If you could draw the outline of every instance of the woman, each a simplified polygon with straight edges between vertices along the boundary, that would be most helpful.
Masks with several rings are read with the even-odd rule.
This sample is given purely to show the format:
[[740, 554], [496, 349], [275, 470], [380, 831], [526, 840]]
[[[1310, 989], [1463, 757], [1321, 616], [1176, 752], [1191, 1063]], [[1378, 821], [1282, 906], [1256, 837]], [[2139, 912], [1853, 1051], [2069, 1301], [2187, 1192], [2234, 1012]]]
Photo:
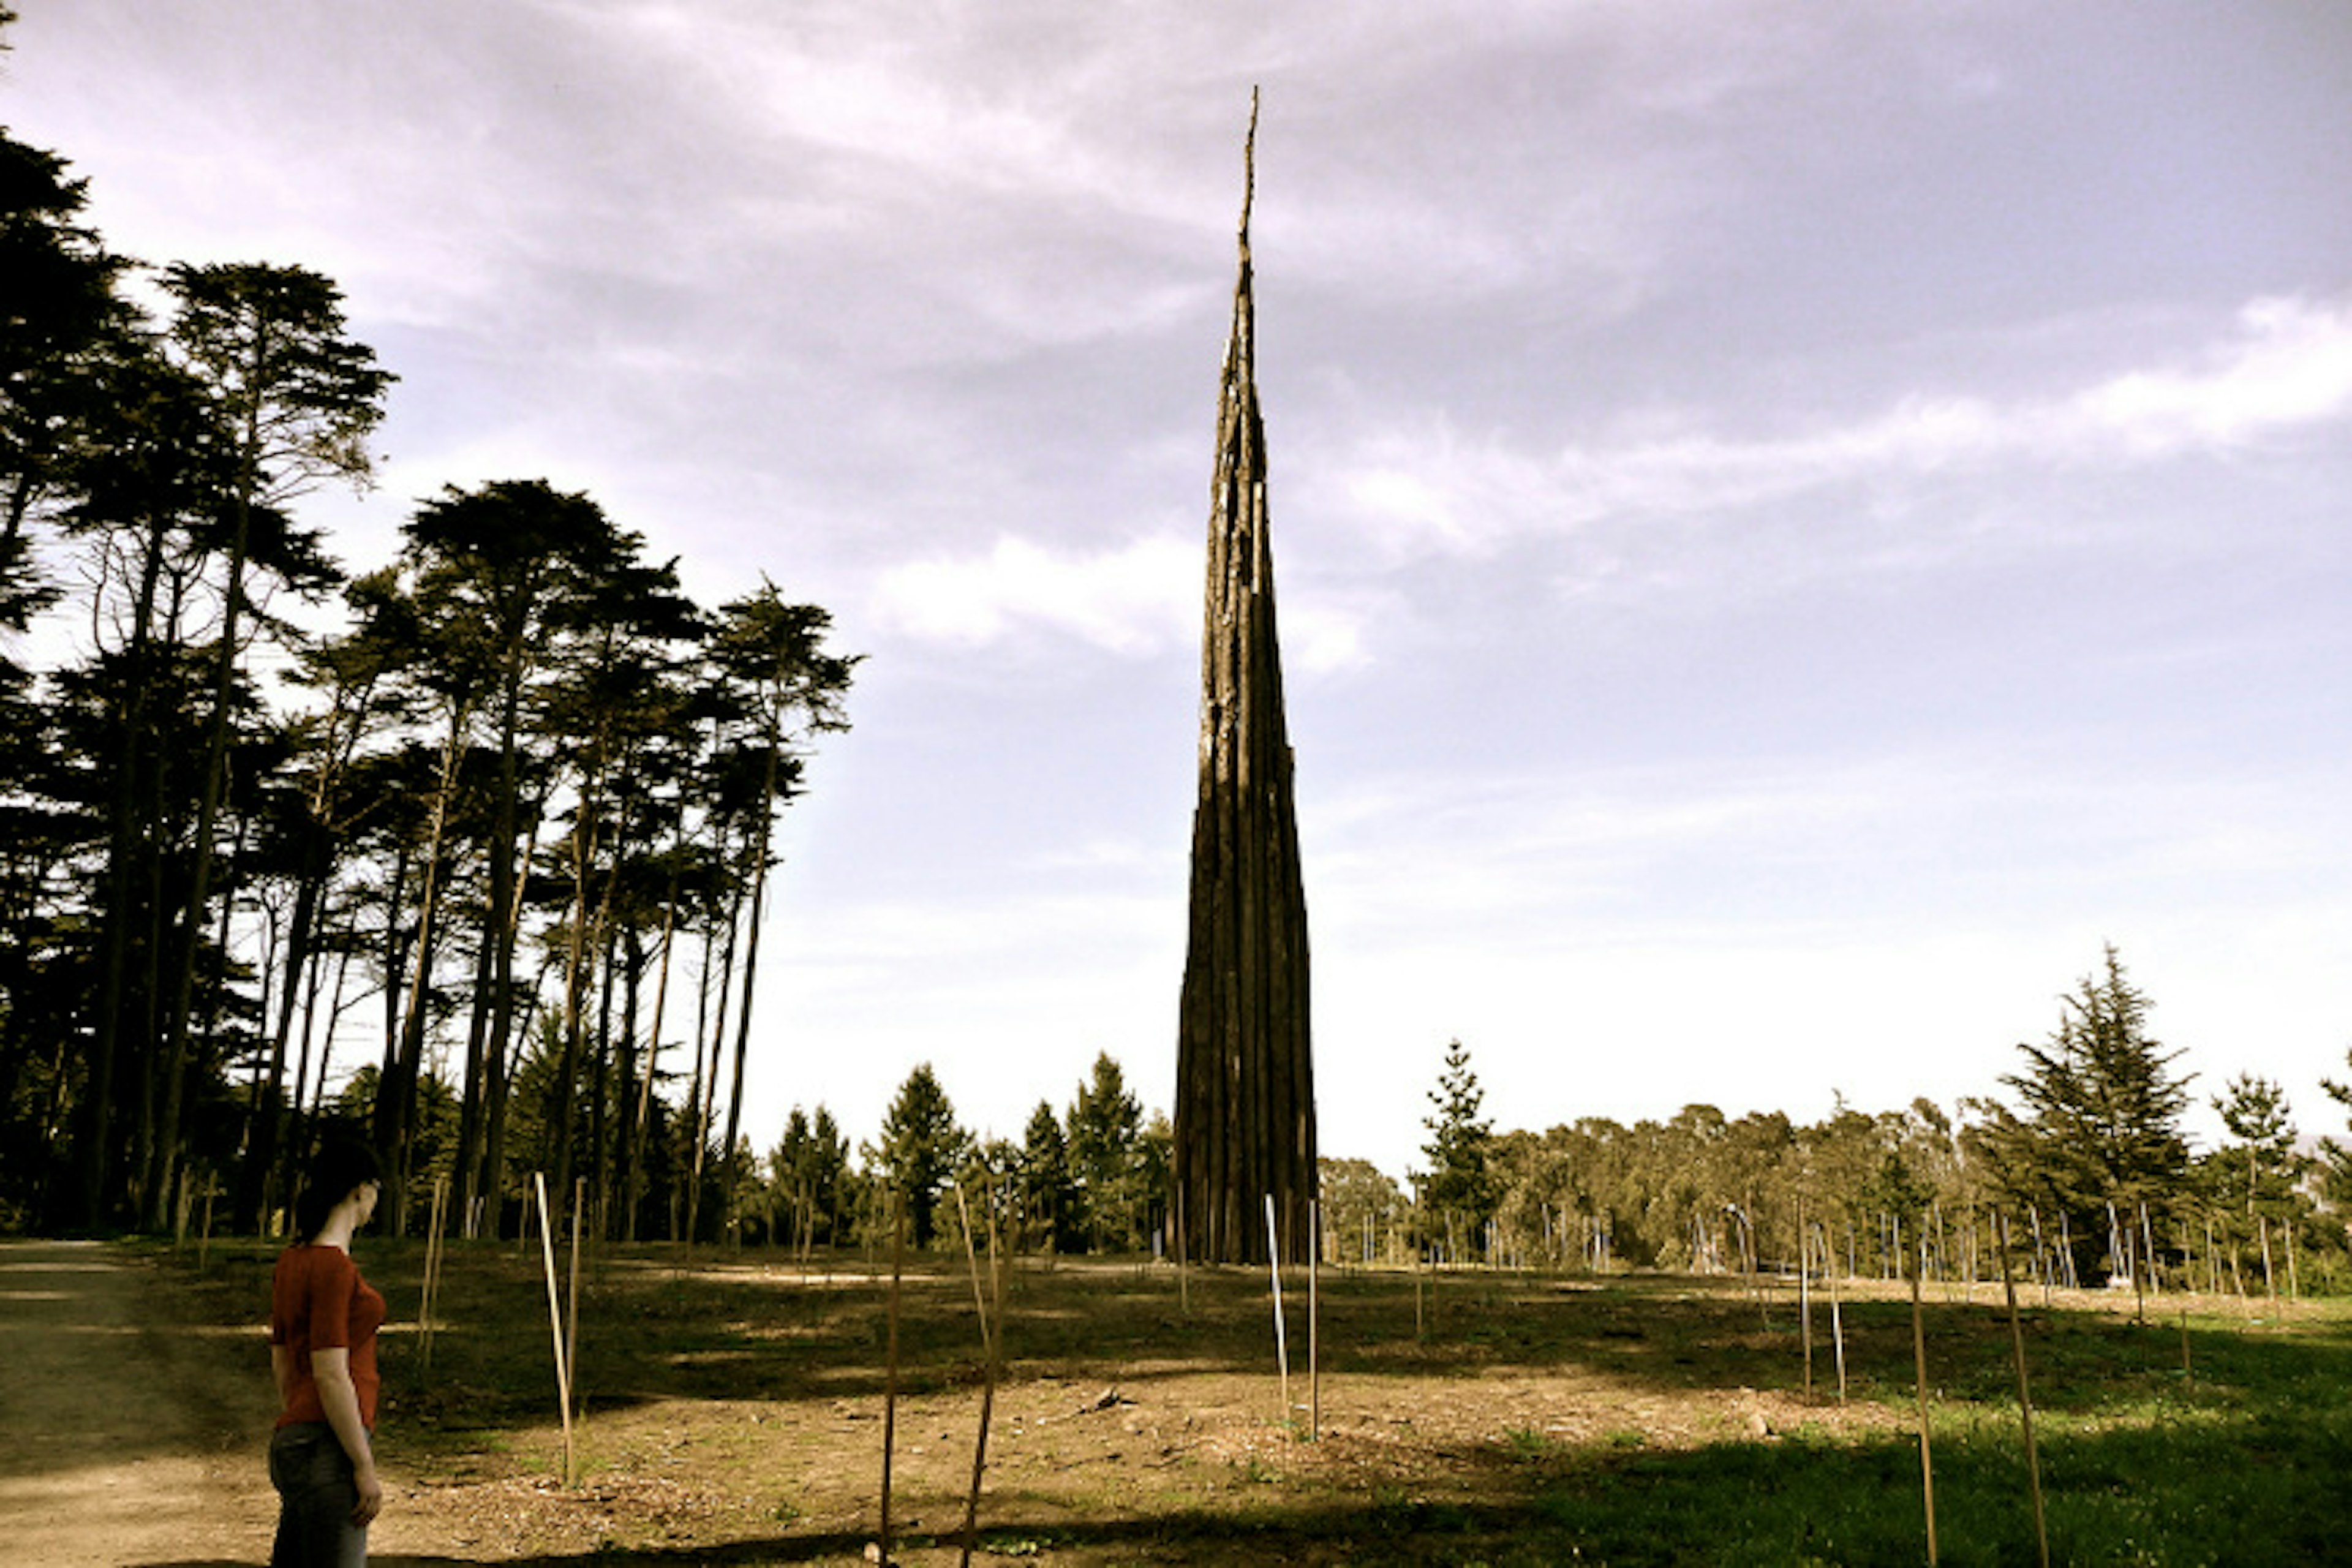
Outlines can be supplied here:
[[379, 1191], [379, 1171], [372, 1152], [348, 1142], [321, 1150], [295, 1212], [299, 1242], [281, 1252], [273, 1275], [270, 1339], [272, 1368], [282, 1407], [269, 1449], [269, 1476], [282, 1500], [271, 1568], [363, 1568], [367, 1527], [381, 1508], [382, 1491], [371, 1451], [379, 1386], [375, 1342], [385, 1315], [384, 1299], [363, 1281], [349, 1250], [352, 1237], [372, 1216]]

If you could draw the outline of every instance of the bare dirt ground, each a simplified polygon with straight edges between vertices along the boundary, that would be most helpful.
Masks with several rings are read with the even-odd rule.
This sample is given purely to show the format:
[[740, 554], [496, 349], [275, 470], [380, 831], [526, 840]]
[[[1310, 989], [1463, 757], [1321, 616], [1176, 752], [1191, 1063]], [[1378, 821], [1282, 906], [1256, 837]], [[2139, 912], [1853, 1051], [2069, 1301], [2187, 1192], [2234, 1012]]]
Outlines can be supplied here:
[[[1786, 1282], [1654, 1275], [1324, 1270], [1318, 1380], [1309, 1381], [1297, 1278], [1285, 1289], [1290, 1362], [1286, 1403], [1262, 1274], [1122, 1261], [1024, 1259], [1010, 1268], [974, 1562], [1019, 1559], [1069, 1568], [1396, 1563], [1535, 1568], [1571, 1560], [1634, 1564], [1916, 1561], [1919, 1542], [1913, 1312], [1901, 1286], [1850, 1279], [1806, 1315]], [[556, 1410], [541, 1250], [508, 1240], [454, 1248], [428, 1342], [420, 1330], [421, 1246], [366, 1237], [360, 1261], [389, 1300], [381, 1459], [388, 1498], [370, 1543], [377, 1568], [677, 1568], [684, 1564], [856, 1564], [876, 1560], [885, 1408], [896, 1409], [890, 1489], [893, 1560], [908, 1568], [957, 1563], [986, 1373], [965, 1260], [940, 1251], [909, 1259], [901, 1293], [872, 1258], [593, 1247], [580, 1279], [578, 1373], [586, 1408], [567, 1452]], [[272, 1408], [261, 1322], [273, 1246], [243, 1239], [173, 1258], [140, 1244], [0, 1243], [0, 1568], [256, 1568], [267, 1561], [275, 1508], [262, 1462]], [[2142, 1324], [2132, 1299], [2064, 1292], [2025, 1315], [2059, 1560], [2136, 1563], [2341, 1561], [2352, 1317], [2335, 1304], [2298, 1306], [2274, 1325], [2252, 1300], [2167, 1298]], [[2032, 1561], [2010, 1415], [2015, 1328], [1985, 1289], [1937, 1284], [1925, 1320], [1937, 1413], [1936, 1491], [1957, 1561]], [[896, 1406], [886, 1400], [891, 1338], [901, 1349]]]
[[93, 1243], [26, 1242], [0, 1245], [0, 1559], [43, 1568], [115, 1568], [123, 1564], [265, 1561], [275, 1510], [261, 1467], [271, 1407], [266, 1352], [256, 1331], [248, 1377], [236, 1376], [232, 1348], [156, 1315], [152, 1275], [110, 1248]]
[[[1308, 1394], [1301, 1346], [1287, 1427], [1276, 1381], [1246, 1347], [1265, 1333], [1255, 1280], [1238, 1275], [1196, 1286], [1192, 1318], [1180, 1316], [1164, 1280], [1074, 1269], [1027, 1283], [1015, 1309], [1014, 1363], [993, 1404], [981, 1559], [1087, 1563], [1263, 1561], [1270, 1548], [1295, 1563], [1356, 1561], [1349, 1542], [1367, 1519], [1446, 1510], [1506, 1529], [1515, 1475], [1549, 1454], [1628, 1445], [1654, 1451], [1764, 1439], [1804, 1423], [1877, 1427], [1890, 1417], [1869, 1404], [1833, 1413], [1772, 1388], [1675, 1386], [1621, 1366], [1533, 1360], [1510, 1344], [1449, 1346], [1440, 1365], [1373, 1358], [1321, 1377], [1321, 1440], [1300, 1441]], [[362, 1261], [394, 1300], [386, 1346], [385, 1512], [371, 1534], [372, 1560], [384, 1565], [862, 1562], [875, 1536], [882, 1422], [877, 1299], [871, 1282], [750, 1267], [616, 1274], [604, 1288], [613, 1321], [589, 1331], [590, 1412], [575, 1435], [578, 1484], [563, 1486], [560, 1429], [551, 1419], [492, 1418], [490, 1406], [537, 1405], [530, 1373], [499, 1368], [545, 1355], [527, 1327], [532, 1273], [499, 1254], [476, 1267], [508, 1305], [458, 1299], [459, 1317], [503, 1322], [494, 1354], [453, 1332], [431, 1385], [413, 1377], [417, 1347], [395, 1258]], [[0, 1562], [53, 1568], [223, 1568], [266, 1563], [275, 1510], [263, 1460], [272, 1406], [260, 1321], [268, 1258], [257, 1248], [195, 1272], [96, 1243], [0, 1244]], [[955, 1563], [978, 1420], [978, 1362], [910, 1346], [913, 1373], [898, 1404], [893, 1481], [894, 1560], [908, 1564]], [[970, 1298], [945, 1268], [909, 1287], [947, 1333]], [[719, 1331], [670, 1337], [724, 1300]], [[787, 1386], [759, 1368], [790, 1363]]]
[[[245, 1329], [193, 1320], [152, 1265], [114, 1247], [86, 1242], [0, 1242], [0, 1562], [26, 1568], [223, 1568], [267, 1563], [277, 1510], [266, 1472], [266, 1441], [275, 1413], [261, 1315]], [[389, 1520], [373, 1533], [374, 1561], [387, 1564], [447, 1562], [439, 1531], [430, 1517]]]

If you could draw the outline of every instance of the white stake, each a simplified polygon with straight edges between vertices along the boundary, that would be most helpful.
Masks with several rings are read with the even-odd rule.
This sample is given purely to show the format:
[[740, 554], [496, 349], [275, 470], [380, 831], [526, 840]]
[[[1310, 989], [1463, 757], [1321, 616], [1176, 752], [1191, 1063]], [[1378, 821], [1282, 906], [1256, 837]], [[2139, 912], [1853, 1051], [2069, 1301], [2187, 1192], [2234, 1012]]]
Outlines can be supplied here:
[[1269, 1193], [1265, 1198], [1275, 1331], [1276, 1341], [1284, 1426], [1288, 1428], [1294, 1415], [1287, 1393], [1286, 1336], [1282, 1306], [1280, 1279], [1280, 1247], [1276, 1232], [1274, 1199]]
[[544, 1173], [533, 1173], [541, 1222], [544, 1271], [551, 1322], [551, 1331], [562, 1425], [565, 1485], [572, 1484], [573, 1451], [571, 1415], [571, 1394], [551, 1228], [549, 1221]]

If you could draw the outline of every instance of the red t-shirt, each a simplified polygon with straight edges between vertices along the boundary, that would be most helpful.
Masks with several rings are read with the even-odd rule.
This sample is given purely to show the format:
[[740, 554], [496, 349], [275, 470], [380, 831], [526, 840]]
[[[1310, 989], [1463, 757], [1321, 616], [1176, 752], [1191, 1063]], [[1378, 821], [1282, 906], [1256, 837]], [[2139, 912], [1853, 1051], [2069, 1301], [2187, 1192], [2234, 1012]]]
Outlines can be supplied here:
[[278, 1426], [326, 1420], [311, 1366], [311, 1354], [319, 1350], [345, 1349], [363, 1425], [372, 1431], [376, 1422], [378, 1383], [376, 1336], [386, 1316], [385, 1300], [363, 1281], [354, 1261], [339, 1247], [298, 1245], [281, 1252], [273, 1275], [270, 1343], [290, 1347], [294, 1356], [294, 1373]]

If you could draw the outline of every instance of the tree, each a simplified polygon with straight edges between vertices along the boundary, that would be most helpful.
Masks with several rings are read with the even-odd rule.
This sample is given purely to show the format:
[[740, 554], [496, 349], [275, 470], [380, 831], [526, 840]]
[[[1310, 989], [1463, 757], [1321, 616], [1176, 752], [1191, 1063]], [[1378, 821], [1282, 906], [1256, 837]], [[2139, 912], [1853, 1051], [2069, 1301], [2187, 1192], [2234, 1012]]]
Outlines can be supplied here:
[[[44, 501], [76, 489], [75, 469], [95, 450], [89, 436], [108, 405], [107, 363], [131, 344], [133, 311], [118, 292], [127, 262], [106, 252], [95, 232], [80, 223], [88, 197], [87, 181], [68, 176], [65, 159], [0, 133], [0, 276], [8, 279], [6, 308], [0, 310], [0, 590], [7, 589], [25, 565], [24, 524]], [[21, 626], [22, 600], [0, 596], [0, 624]], [[16, 19], [0, 7], [0, 28]]]
[[281, 513], [287, 502], [334, 477], [363, 488], [373, 471], [365, 441], [383, 416], [383, 400], [393, 377], [376, 365], [373, 350], [347, 337], [340, 291], [330, 280], [305, 268], [247, 263], [173, 267], [163, 280], [176, 308], [167, 335], [175, 361], [203, 383], [215, 405], [234, 468], [226, 505], [225, 562], [210, 733], [199, 780], [193, 866], [176, 994], [166, 1019], [164, 1111], [149, 1174], [148, 1223], [161, 1225], [175, 1151], [181, 1086], [197, 962], [215, 852], [214, 829], [223, 787], [249, 565], [269, 563], [299, 586], [321, 589], [332, 580], [322, 563], [306, 580], [289, 564], [305, 559]]
[[2222, 1096], [2210, 1101], [2231, 1139], [2208, 1160], [2224, 1198], [2251, 1218], [2259, 1213], [2279, 1215], [2289, 1203], [2305, 1162], [2297, 1152], [2298, 1135], [2282, 1087], [2273, 1080], [2243, 1073], [2230, 1080]]
[[1083, 1234], [1092, 1250], [1119, 1249], [1134, 1246], [1144, 1203], [1140, 1167], [1141, 1105], [1126, 1089], [1120, 1065], [1106, 1052], [1097, 1053], [1088, 1079], [1080, 1085], [1067, 1113], [1068, 1167], [1078, 1196]]
[[[334, 879], [356, 819], [376, 803], [353, 783], [366, 775], [364, 745], [398, 721], [393, 693], [397, 676], [419, 648], [410, 600], [396, 591], [395, 574], [386, 568], [347, 583], [343, 596], [355, 624], [341, 635], [320, 639], [299, 650], [294, 682], [319, 694], [316, 707], [296, 715], [290, 728], [297, 745], [291, 782], [276, 794], [269, 860], [293, 886], [275, 1022], [270, 1027], [264, 1080], [252, 1104], [236, 1195], [238, 1227], [257, 1228], [281, 1153], [285, 1079], [298, 1005], [315, 989], [308, 982], [325, 950], [321, 931], [331, 913]], [[279, 1189], [289, 1189], [295, 1161], [289, 1159]], [[303, 1064], [297, 1064], [298, 1100]]]
[[1325, 1158], [1320, 1162], [1319, 1181], [1322, 1229], [1334, 1239], [1334, 1258], [1339, 1259], [1356, 1258], [1384, 1244], [1404, 1212], [1403, 1195], [1396, 1182], [1366, 1160]]
[[[514, 975], [528, 840], [539, 827], [538, 813], [527, 801], [544, 802], [547, 758], [530, 755], [530, 698], [557, 659], [559, 639], [578, 618], [570, 613], [624, 552], [624, 539], [601, 507], [584, 494], [561, 491], [543, 480], [501, 480], [462, 490], [453, 486], [423, 503], [404, 527], [402, 568], [415, 608], [416, 700], [437, 715], [453, 748], [473, 743], [484, 727], [496, 763], [483, 855], [487, 875], [480, 921], [484, 980], [477, 992], [460, 1082], [459, 1213], [469, 1217], [497, 1184], [496, 1146], [520, 1000]], [[394, 1137], [406, 1116], [404, 1101], [386, 1104], [382, 1125]]]
[[2300, 1202], [2296, 1188], [2311, 1162], [2297, 1150], [2298, 1137], [2281, 1086], [2259, 1076], [2242, 1074], [2229, 1081], [2224, 1095], [2211, 1101], [2230, 1139], [2202, 1161], [2203, 1173], [2222, 1213], [2236, 1220], [2228, 1228], [2258, 1249], [2266, 1285], [2274, 1280], [2273, 1242], [2292, 1233]]
[[1084, 1245], [1084, 1234], [1078, 1224], [1079, 1202], [1070, 1169], [1068, 1144], [1060, 1121], [1050, 1102], [1041, 1100], [1027, 1121], [1016, 1171], [1015, 1189], [1025, 1232], [1042, 1237], [1054, 1251], [1075, 1251]]
[[1423, 1121], [1433, 1136], [1422, 1148], [1429, 1166], [1421, 1182], [1422, 1204], [1434, 1224], [1454, 1229], [1473, 1249], [1483, 1250], [1485, 1228], [1500, 1201], [1499, 1184], [1492, 1169], [1493, 1133], [1491, 1121], [1480, 1114], [1484, 1097], [1465, 1047], [1457, 1039], [1449, 1042], [1437, 1086], [1428, 1096], [1433, 1112]]
[[[571, 789], [571, 826], [559, 855], [570, 899], [563, 921], [562, 1001], [566, 1079], [587, 1084], [590, 1112], [588, 1158], [601, 1210], [609, 1205], [612, 1157], [613, 999], [618, 972], [637, 967], [622, 962], [621, 922], [633, 922], [651, 906], [641, 887], [630, 897], [623, 889], [646, 879], [653, 785], [661, 775], [681, 771], [677, 754], [693, 744], [677, 648], [697, 641], [707, 628], [677, 588], [675, 562], [649, 567], [636, 559], [642, 541], [633, 533], [618, 533], [614, 554], [565, 610], [573, 633], [555, 679], [541, 697], [543, 721], [551, 733], [566, 737], [565, 773]], [[568, 1138], [558, 1149], [556, 1169], [569, 1180], [576, 1155]], [[587, 1019], [592, 984], [601, 973], [603, 983], [593, 1029]], [[732, 1215], [733, 1177], [745, 1163], [730, 1157], [726, 1188]], [[738, 1150], [740, 1127], [730, 1119], [724, 1148]], [[635, 1071], [635, 1046], [624, 1044], [627, 1072]]]
[[847, 1171], [849, 1148], [828, 1109], [820, 1103], [812, 1116], [796, 1104], [790, 1113], [785, 1131], [769, 1163], [784, 1205], [788, 1224], [796, 1237], [812, 1243], [821, 1236], [835, 1240], [833, 1221]]
[[[2352, 1209], [2352, 1145], [2331, 1138], [2323, 1138], [2320, 1142], [2323, 1192], [2330, 1203]], [[2352, 1085], [2324, 1078], [2321, 1081], [2324, 1092], [2348, 1113], [2352, 1113]], [[2347, 1065], [2352, 1068], [2352, 1050], [2347, 1050]]]
[[957, 1123], [951, 1103], [929, 1062], [919, 1064], [900, 1087], [887, 1110], [878, 1143], [866, 1150], [870, 1162], [877, 1164], [905, 1202], [911, 1237], [918, 1247], [928, 1244], [935, 1233], [935, 1215], [941, 1192], [966, 1155], [971, 1136]]
[[[205, 745], [190, 717], [200, 706], [195, 651], [186, 630], [187, 608], [226, 475], [216, 422], [196, 380], [149, 352], [124, 355], [107, 367], [106, 384], [116, 396], [103, 425], [84, 428], [82, 439], [103, 447], [107, 460], [89, 462], [58, 523], [95, 566], [91, 615], [100, 643], [89, 665], [51, 673], [53, 695], [86, 712], [90, 726], [65, 748], [106, 778], [104, 799], [79, 802], [104, 821], [105, 848], [90, 899], [99, 950], [89, 1007], [91, 1022], [75, 1138], [79, 1224], [96, 1225], [137, 1189], [152, 1142], [166, 947], [181, 882], [168, 872], [182, 855], [185, 758]], [[70, 795], [74, 768], [57, 782]]]
[[1877, 1168], [1862, 1190], [1864, 1205], [1891, 1218], [1899, 1229], [1891, 1240], [1900, 1240], [1897, 1254], [1904, 1277], [1921, 1276], [1927, 1218], [1937, 1198], [1935, 1185], [1922, 1177], [1901, 1152], [1889, 1148], [1882, 1155]]
[[2184, 1053], [2165, 1047], [2147, 1032], [2150, 1000], [2131, 984], [2115, 947], [2106, 947], [2101, 972], [2084, 977], [2063, 1004], [2060, 1024], [2044, 1046], [2020, 1045], [2029, 1066], [2000, 1080], [2019, 1097], [2021, 1111], [1996, 1105], [1978, 1141], [2002, 1188], [2014, 1199], [2074, 1215], [2089, 1249], [2111, 1231], [2123, 1241], [2111, 1264], [2119, 1272], [2128, 1268], [2142, 1205], [2159, 1214], [2187, 1184], [2190, 1152], [2179, 1122], [2189, 1100], [2189, 1077], [2175, 1077], [2171, 1065]]
[[848, 726], [842, 704], [861, 657], [834, 655], [824, 647], [832, 619], [820, 606], [787, 603], [773, 584], [764, 582], [757, 593], [722, 605], [709, 651], [712, 668], [748, 719], [745, 747], [757, 761], [762, 777], [758, 795], [741, 822], [742, 841], [749, 853], [751, 905], [727, 1122], [730, 1146], [739, 1125], [765, 898], [772, 861], [774, 811], [795, 790], [801, 769], [792, 748], [811, 733], [845, 731]]

